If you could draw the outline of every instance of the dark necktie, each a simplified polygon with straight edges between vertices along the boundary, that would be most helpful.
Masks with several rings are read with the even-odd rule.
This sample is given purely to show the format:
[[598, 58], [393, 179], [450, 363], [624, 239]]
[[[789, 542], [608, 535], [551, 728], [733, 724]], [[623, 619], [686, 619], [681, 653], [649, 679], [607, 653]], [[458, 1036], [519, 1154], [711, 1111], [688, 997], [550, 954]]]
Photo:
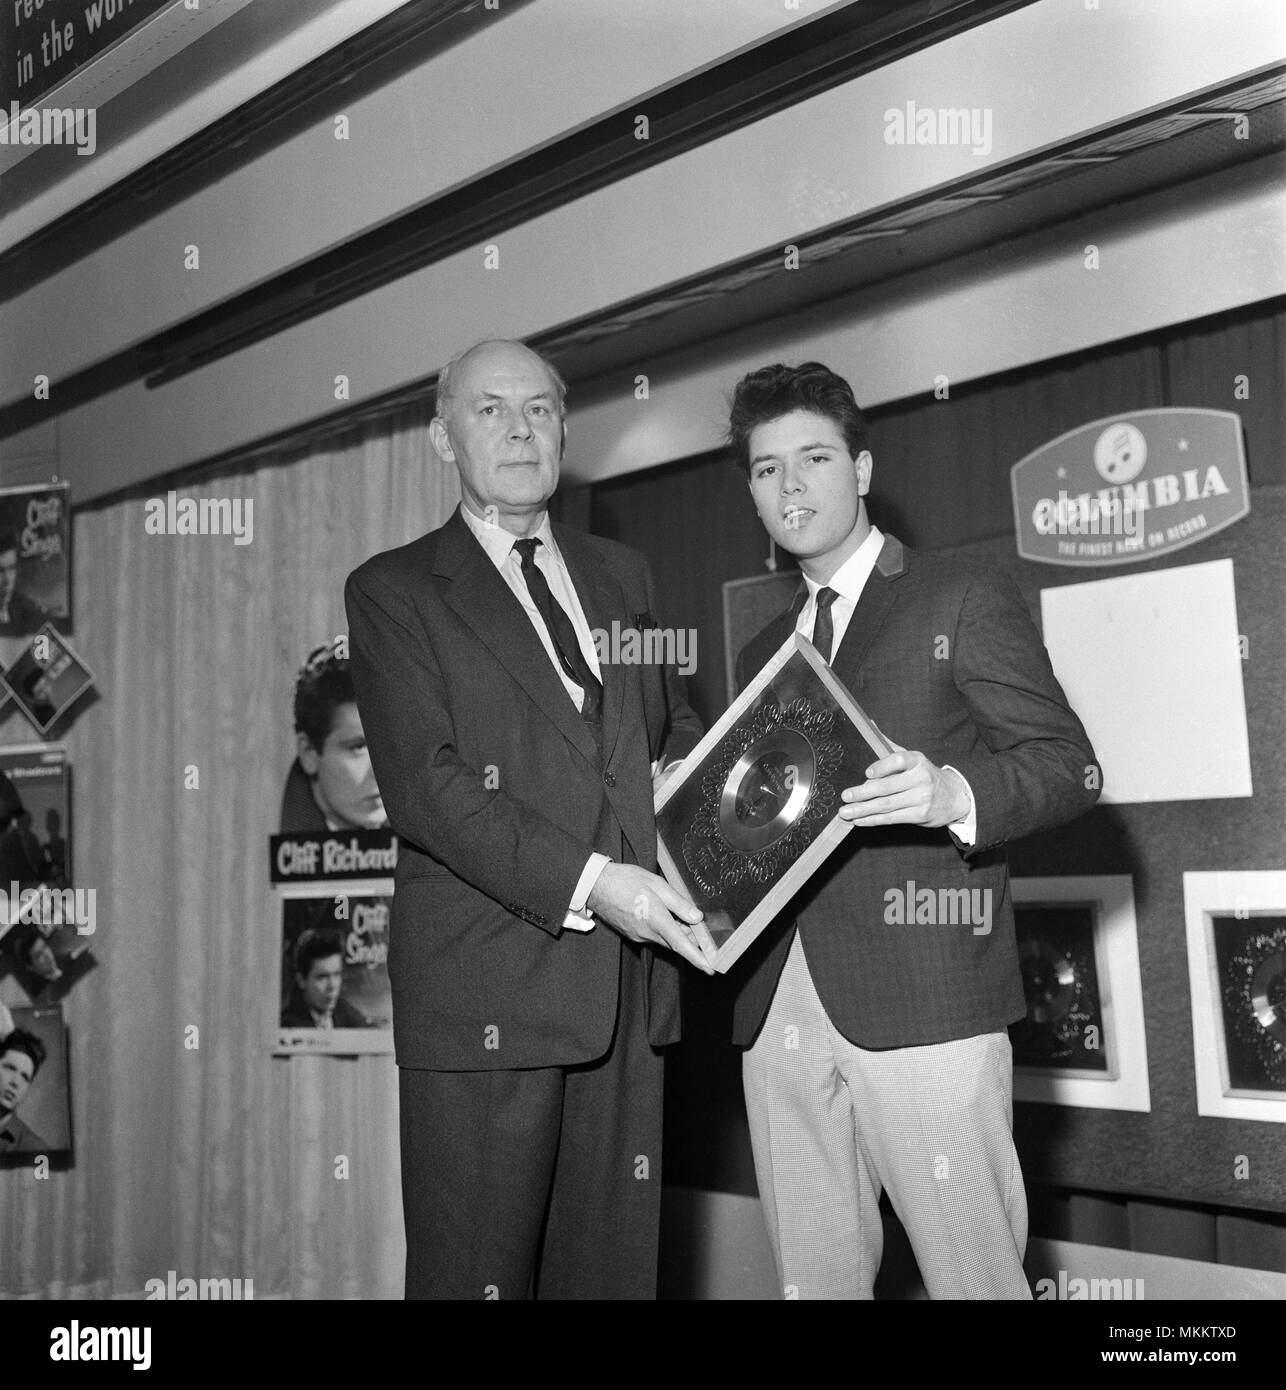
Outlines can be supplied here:
[[814, 646], [825, 661], [829, 664], [832, 656], [833, 628], [831, 605], [839, 594], [828, 586], [818, 590], [816, 597], [816, 613], [812, 641]]
[[537, 537], [516, 540], [513, 548], [520, 554], [522, 571], [530, 594], [551, 638], [561, 667], [568, 678], [581, 687], [584, 693], [581, 715], [588, 724], [599, 723], [602, 701], [602, 685], [585, 660], [571, 618], [553, 595], [543, 573], [535, 562], [535, 551], [542, 541]]

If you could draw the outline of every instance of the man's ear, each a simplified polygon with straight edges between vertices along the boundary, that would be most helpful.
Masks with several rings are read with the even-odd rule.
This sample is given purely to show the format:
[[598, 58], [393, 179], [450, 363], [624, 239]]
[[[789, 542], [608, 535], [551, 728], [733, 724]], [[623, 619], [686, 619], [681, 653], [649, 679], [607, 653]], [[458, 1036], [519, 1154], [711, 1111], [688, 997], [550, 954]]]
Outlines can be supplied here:
[[429, 425], [429, 440], [434, 451], [442, 461], [454, 464], [455, 458], [446, 423], [441, 416], [434, 416]]
[[303, 769], [310, 778], [316, 776], [319, 769], [320, 756], [305, 733], [300, 732], [295, 735], [298, 758]]
[[870, 488], [873, 468], [873, 459], [869, 450], [862, 450], [854, 461], [857, 471], [859, 496], [864, 496], [868, 494]]

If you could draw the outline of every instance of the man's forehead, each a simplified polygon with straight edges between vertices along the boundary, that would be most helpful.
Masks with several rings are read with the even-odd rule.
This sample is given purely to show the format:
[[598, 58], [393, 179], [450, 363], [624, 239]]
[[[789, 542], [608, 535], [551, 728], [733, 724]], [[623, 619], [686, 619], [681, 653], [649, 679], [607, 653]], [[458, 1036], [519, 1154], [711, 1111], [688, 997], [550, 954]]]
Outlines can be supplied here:
[[841, 426], [828, 417], [811, 411], [797, 410], [753, 426], [749, 440], [751, 457], [767, 452], [801, 450], [816, 446], [848, 448]]
[[458, 368], [460, 393], [471, 396], [524, 394], [529, 395], [545, 394], [556, 396], [556, 384], [546, 365], [534, 354], [516, 345], [497, 345], [479, 348], [464, 358]]

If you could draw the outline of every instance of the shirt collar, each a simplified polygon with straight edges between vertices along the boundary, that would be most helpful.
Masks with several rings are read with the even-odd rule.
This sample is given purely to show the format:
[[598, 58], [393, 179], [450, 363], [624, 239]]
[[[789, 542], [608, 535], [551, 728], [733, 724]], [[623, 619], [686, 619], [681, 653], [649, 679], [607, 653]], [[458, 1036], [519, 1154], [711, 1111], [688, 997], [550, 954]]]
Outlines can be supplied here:
[[826, 586], [855, 606], [877, 561], [885, 538], [878, 528], [872, 525], [867, 537], [854, 553], [847, 559], [824, 586], [803, 575], [810, 600], [815, 599], [817, 591]]
[[[461, 502], [460, 512], [466, 524], [482, 546], [497, 569], [502, 568], [512, 552], [514, 543], [518, 538], [499, 525], [489, 525]], [[535, 535], [541, 540], [543, 547], [556, 559], [561, 559], [553, 534], [547, 510]]]

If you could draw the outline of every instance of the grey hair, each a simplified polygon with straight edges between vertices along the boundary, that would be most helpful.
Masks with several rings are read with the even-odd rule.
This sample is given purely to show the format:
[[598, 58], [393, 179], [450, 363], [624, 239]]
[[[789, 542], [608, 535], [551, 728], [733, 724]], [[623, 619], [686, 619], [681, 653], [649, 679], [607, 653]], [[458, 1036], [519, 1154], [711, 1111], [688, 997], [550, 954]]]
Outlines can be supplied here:
[[456, 372], [461, 362], [474, 350], [485, 345], [502, 343], [522, 347], [537, 357], [549, 372], [556, 386], [559, 412], [564, 417], [566, 413], [565, 400], [567, 387], [562, 375], [550, 360], [521, 341], [504, 339], [486, 339], [472, 345], [455, 356], [442, 367], [437, 378], [435, 400], [435, 414], [443, 418], [453, 395], [453, 385]]

